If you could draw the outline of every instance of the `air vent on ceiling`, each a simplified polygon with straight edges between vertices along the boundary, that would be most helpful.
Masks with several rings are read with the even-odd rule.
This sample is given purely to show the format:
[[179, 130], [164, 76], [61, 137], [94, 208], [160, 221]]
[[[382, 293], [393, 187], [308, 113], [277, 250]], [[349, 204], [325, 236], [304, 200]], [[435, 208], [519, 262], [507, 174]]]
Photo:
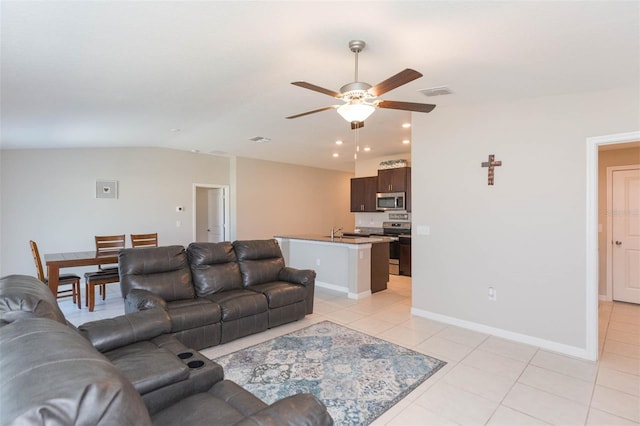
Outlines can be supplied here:
[[266, 137], [258, 136], [248, 139], [250, 140], [259, 143], [263, 143], [271, 141], [271, 139]]
[[444, 95], [448, 95], [453, 93], [449, 87], [445, 86], [439, 86], [441, 87], [437, 87], [422, 89], [418, 91], [422, 93], [422, 94], [428, 97], [439, 96]]

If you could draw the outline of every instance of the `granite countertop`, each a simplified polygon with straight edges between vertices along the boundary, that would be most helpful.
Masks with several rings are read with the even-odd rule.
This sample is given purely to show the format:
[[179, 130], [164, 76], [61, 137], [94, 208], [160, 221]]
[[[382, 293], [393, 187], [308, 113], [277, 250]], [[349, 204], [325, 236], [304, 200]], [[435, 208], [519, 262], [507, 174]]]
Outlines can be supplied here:
[[302, 240], [325, 242], [343, 244], [367, 244], [388, 242], [390, 240], [385, 237], [369, 237], [365, 236], [359, 237], [350, 236], [336, 237], [332, 240], [330, 236], [324, 236], [317, 234], [297, 234], [295, 235], [276, 235], [275, 238]]

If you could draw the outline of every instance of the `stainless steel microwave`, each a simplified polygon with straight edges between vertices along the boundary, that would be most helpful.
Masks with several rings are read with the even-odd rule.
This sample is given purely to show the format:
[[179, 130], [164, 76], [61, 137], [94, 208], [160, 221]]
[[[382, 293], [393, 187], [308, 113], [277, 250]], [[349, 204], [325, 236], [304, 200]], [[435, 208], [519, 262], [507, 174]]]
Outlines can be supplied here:
[[376, 193], [376, 210], [406, 210], [405, 201], [405, 192], [395, 192], [393, 193]]

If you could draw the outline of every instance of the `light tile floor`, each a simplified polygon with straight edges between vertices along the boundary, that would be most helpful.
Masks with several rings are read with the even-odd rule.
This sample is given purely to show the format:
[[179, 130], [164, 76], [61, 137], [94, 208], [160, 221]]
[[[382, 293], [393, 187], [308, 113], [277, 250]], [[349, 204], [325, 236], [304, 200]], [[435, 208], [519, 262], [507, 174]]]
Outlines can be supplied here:
[[[545, 425], [640, 425], [640, 306], [623, 303], [600, 302], [599, 312], [600, 361], [596, 363], [569, 357], [537, 348], [410, 315], [411, 278], [392, 276], [388, 289], [363, 300], [350, 300], [343, 294], [317, 288], [314, 313], [303, 320], [202, 351], [208, 357], [215, 358], [323, 320], [330, 320], [446, 361], [446, 366], [375, 421], [373, 425]], [[69, 300], [61, 300], [60, 304], [69, 321], [77, 325], [89, 321], [123, 314], [123, 304], [117, 285], [108, 286], [107, 301], [97, 300], [94, 313], [73, 306]]]

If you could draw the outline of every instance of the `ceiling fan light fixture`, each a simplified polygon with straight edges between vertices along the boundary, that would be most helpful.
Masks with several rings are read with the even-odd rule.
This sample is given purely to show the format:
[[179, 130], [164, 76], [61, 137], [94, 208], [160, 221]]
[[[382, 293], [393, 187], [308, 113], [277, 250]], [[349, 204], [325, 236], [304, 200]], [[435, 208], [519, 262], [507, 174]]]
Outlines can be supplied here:
[[336, 111], [348, 122], [363, 122], [367, 118], [375, 111], [375, 107], [371, 105], [359, 103], [355, 103], [351, 104], [348, 103], [341, 106]]

